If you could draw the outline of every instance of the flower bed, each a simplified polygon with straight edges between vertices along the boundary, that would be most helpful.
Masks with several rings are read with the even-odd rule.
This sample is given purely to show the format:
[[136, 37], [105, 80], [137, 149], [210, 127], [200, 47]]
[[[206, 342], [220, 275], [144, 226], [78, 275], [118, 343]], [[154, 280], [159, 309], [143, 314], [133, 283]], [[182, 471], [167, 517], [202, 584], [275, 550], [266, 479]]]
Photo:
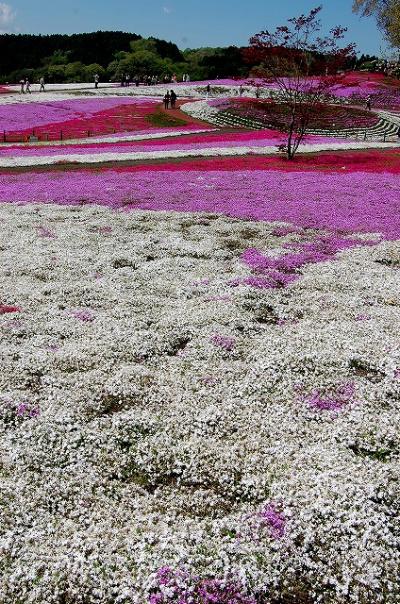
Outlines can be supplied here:
[[[372, 112], [359, 110], [343, 106], [319, 104], [313, 108], [308, 128], [311, 130], [342, 130], [357, 128], [369, 128], [375, 126], [378, 122], [378, 116]], [[231, 115], [236, 115], [244, 118], [252, 122], [281, 130], [287, 130], [290, 117], [288, 105], [270, 100], [269, 101], [249, 99], [232, 99], [227, 108], [226, 104], [219, 109]]]
[[[398, 532], [398, 466], [400, 418], [396, 402], [399, 391], [400, 356], [393, 324], [399, 317], [400, 286], [395, 267], [384, 262], [400, 256], [398, 242], [363, 247], [364, 240], [330, 233], [220, 217], [213, 214], [115, 213], [96, 207], [21, 206], [2, 204], [0, 298], [7, 311], [0, 316], [0, 349], [2, 360], [0, 407], [2, 514], [2, 569], [0, 587], [4, 601], [55, 604], [66, 597], [98, 604], [116, 601], [140, 604], [190, 604], [194, 593], [198, 603], [255, 604], [282, 598], [326, 604], [370, 601], [395, 604], [399, 594], [394, 578], [399, 563]], [[298, 280], [261, 289], [255, 283], [270, 270], [295, 271]], [[329, 190], [318, 187], [319, 195], [329, 198]], [[165, 190], [173, 191], [163, 172]], [[368, 549], [361, 546], [368, 533]]]
[[[0, 361], [0, 602], [32, 604], [337, 604], [399, 604], [400, 588], [396, 579], [400, 562], [400, 411], [400, 357], [397, 325], [400, 319], [400, 268], [399, 151], [300, 155], [291, 163], [280, 157], [251, 156], [65, 171], [65, 167], [0, 174]], [[71, 157], [111, 150], [121, 152], [183, 149], [274, 144], [276, 132], [215, 133], [172, 140], [67, 146]], [[3, 148], [3, 155], [23, 156], [60, 153], [59, 145]]]
[[[250, 147], [254, 149], [275, 146], [282, 142], [282, 132], [270, 130], [242, 132], [229, 132], [211, 133], [206, 131], [200, 134], [192, 135], [189, 130], [180, 132], [185, 136], [162, 138], [162, 132], [158, 140], [151, 139], [138, 141], [102, 142], [71, 144], [67, 147], [58, 145], [45, 146], [41, 145], [19, 146], [0, 146], [0, 157], [36, 157], [68, 154], [72, 156], [84, 154], [89, 155], [102, 153], [165, 152], [179, 150], [194, 154], [203, 149], [230, 149]], [[331, 143], [332, 139], [326, 137], [309, 135], [304, 138], [304, 143], [315, 144]], [[336, 139], [339, 144], [348, 144], [348, 139]]]
[[[78, 138], [123, 131], [148, 131], [159, 129], [153, 126], [149, 118], [158, 106], [158, 102], [151, 99], [120, 98], [78, 99], [44, 103], [40, 102], [0, 105], [0, 118], [4, 127], [3, 140], [10, 142], [28, 139], [32, 134], [42, 140], [58, 140], [68, 138]], [[182, 125], [172, 127], [181, 129]], [[184, 120], [190, 124], [190, 120]]]
[[225, 172], [210, 170], [204, 174], [188, 170], [167, 171], [143, 169], [136, 171], [82, 171], [43, 173], [25, 173], [2, 176], [0, 184], [0, 199], [13, 203], [52, 202], [75, 205], [93, 203], [106, 205], [113, 208], [135, 208], [203, 212], [215, 211], [230, 216], [259, 220], [283, 220], [305, 228], [323, 228], [348, 232], [380, 232], [385, 238], [394, 239], [400, 238], [400, 216], [398, 210], [399, 182], [396, 174], [382, 173], [378, 180], [373, 173], [338, 173], [266, 171], [261, 170]]

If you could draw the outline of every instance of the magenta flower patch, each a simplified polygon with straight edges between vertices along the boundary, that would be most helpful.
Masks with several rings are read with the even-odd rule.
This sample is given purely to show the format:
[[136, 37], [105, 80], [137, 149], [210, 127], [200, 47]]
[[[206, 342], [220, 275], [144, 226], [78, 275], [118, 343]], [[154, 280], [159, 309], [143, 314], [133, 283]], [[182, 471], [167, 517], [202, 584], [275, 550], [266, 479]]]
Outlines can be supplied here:
[[21, 308], [17, 306], [10, 305], [6, 305], [0, 304], [0, 315], [5, 314], [21, 312]]
[[319, 389], [314, 389], [308, 396], [302, 396], [301, 398], [310, 408], [322, 411], [336, 411], [340, 410], [347, 405], [354, 402], [355, 387], [353, 382], [347, 382], [337, 387], [333, 392], [325, 392]]
[[71, 315], [77, 319], [83, 322], [90, 322], [94, 321], [95, 316], [94, 315], [89, 309], [83, 309], [81, 310], [74, 310], [70, 312]]
[[[82, 170], [63, 172], [3, 174], [0, 184], [0, 197], [4, 202], [41, 203], [55, 203], [77, 205], [82, 202], [100, 204], [113, 208], [138, 209], [189, 212], [213, 212], [244, 219], [287, 222], [297, 227], [346, 233], [379, 233], [387, 240], [400, 239], [400, 214], [398, 208], [400, 187], [398, 175], [383, 172], [379, 174], [358, 172], [334, 173], [298, 171], [294, 172], [259, 170], [206, 171], [177, 169], [173, 171], [146, 168], [139, 171], [106, 170], [99, 173]], [[326, 258], [327, 251], [321, 242], [320, 249], [303, 249], [304, 254], [319, 253]], [[171, 190], [175, 191], [172, 197], [166, 193]]]
[[39, 407], [31, 404], [23, 402], [16, 405], [15, 412], [16, 417], [21, 418], [27, 419], [28, 418], [37, 418], [40, 412]]
[[178, 570], [174, 570], [167, 566], [160, 568], [156, 575], [156, 581], [157, 585], [149, 599], [149, 604], [256, 604], [256, 600], [252, 597], [247, 596], [240, 582], [233, 580], [222, 580], [214, 578], [204, 579], [190, 575], [187, 571]]
[[46, 227], [42, 226], [39, 226], [37, 229], [39, 237], [46, 238], [55, 238], [55, 233]]
[[235, 348], [235, 344], [236, 344], [235, 338], [216, 333], [211, 336], [210, 340], [215, 346], [223, 349], [227, 351], [231, 351]]
[[283, 513], [279, 512], [275, 504], [273, 503], [268, 503], [259, 514], [263, 524], [267, 527], [270, 533], [272, 538], [276, 539], [280, 539], [284, 536], [286, 523], [287, 521]]

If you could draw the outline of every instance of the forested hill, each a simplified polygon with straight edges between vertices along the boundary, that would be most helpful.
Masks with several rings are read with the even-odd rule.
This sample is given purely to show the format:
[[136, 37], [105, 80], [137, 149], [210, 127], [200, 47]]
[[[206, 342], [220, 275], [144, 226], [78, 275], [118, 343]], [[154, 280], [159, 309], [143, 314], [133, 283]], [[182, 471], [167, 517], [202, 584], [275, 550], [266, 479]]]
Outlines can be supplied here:
[[102, 81], [119, 81], [127, 74], [139, 77], [153, 75], [161, 79], [165, 76], [169, 77], [174, 73], [179, 79], [187, 72], [192, 79], [205, 79], [218, 77], [233, 77], [247, 75], [248, 67], [244, 60], [242, 49], [237, 47], [228, 47], [189, 49], [182, 51], [174, 43], [152, 37], [144, 38], [137, 34], [118, 31], [97, 31], [99, 32], [68, 35], [55, 34], [51, 35], [5, 34], [0, 35], [0, 83], [16, 83], [27, 77], [31, 82], [38, 82], [42, 76], [47, 83], [92, 82], [96, 73]]
[[[122, 51], [129, 52], [131, 42], [142, 38], [138, 34], [119, 31], [99, 31], [97, 32], [68, 35], [58, 34], [47, 35], [13, 34], [0, 34], [0, 74], [8, 74], [21, 69], [37, 68], [41, 66], [46, 58], [57, 52], [68, 53], [68, 62], [81, 62], [85, 64], [98, 64], [106, 67], [114, 58], [115, 53]], [[181, 53], [175, 44], [161, 40], [155, 40], [157, 51], [161, 57], [167, 57], [175, 61], [182, 60]]]

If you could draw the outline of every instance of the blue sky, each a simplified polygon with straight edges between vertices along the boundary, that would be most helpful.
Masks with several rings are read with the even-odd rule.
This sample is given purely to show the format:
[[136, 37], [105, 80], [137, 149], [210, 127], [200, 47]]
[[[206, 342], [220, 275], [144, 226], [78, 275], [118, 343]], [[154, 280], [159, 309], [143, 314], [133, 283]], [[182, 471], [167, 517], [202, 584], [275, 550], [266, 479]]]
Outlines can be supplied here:
[[[27, 33], [70, 33], [100, 30], [120, 30], [134, 32], [143, 36], [153, 36], [173, 41], [181, 48], [207, 46], [245, 45], [252, 34], [267, 28], [271, 29], [285, 22], [287, 18], [306, 12], [318, 4], [317, 0], [120, 0], [6, 0], [0, 3], [0, 31]], [[338, 24], [348, 27], [348, 40], [357, 42], [358, 51], [378, 54], [386, 48], [373, 19], [353, 15], [351, 10], [352, 0], [326, 0], [321, 15], [324, 27], [328, 29]]]

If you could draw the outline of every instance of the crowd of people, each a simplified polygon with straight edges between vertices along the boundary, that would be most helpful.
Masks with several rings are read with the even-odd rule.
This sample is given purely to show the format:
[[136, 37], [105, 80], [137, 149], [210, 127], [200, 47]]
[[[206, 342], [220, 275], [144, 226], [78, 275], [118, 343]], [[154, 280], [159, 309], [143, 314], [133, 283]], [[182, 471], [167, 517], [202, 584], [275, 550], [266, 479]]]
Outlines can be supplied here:
[[[20, 93], [23, 94], [31, 94], [32, 92], [31, 88], [31, 84], [28, 78], [24, 79], [20, 79]], [[46, 90], [45, 85], [45, 81], [44, 77], [41, 77], [38, 82], [39, 86], [39, 92], [45, 92]], [[98, 89], [100, 78], [98, 74], [95, 74], [94, 79], [95, 89]]]
[[[156, 75], [135, 75], [133, 78], [128, 74], [123, 73], [121, 79], [121, 87], [128, 87], [132, 85], [138, 86], [142, 85], [149, 86], [160, 84], [178, 83], [178, 80], [176, 74], [170, 75], [166, 74], [160, 77]], [[28, 78], [20, 79], [20, 90], [21, 94], [32, 94], [31, 83]], [[38, 83], [40, 85], [39, 92], [45, 92], [45, 81], [44, 77], [41, 77]], [[94, 86], [96, 90], [99, 86], [100, 78], [98, 74], [94, 74]], [[182, 79], [183, 82], [190, 82], [190, 78], [189, 74], [183, 74]]]
[[[121, 87], [128, 87], [132, 85], [137, 86], [143, 85], [146, 86], [151, 86], [161, 84], [178, 83], [178, 78], [176, 74], [165, 74], [161, 76], [156, 75], [140, 74], [136, 74], [132, 78], [130, 74], [123, 73], [121, 77], [120, 83]], [[183, 82], [190, 82], [190, 78], [189, 74], [183, 74], [182, 79]]]
[[[28, 78], [24, 79], [20, 79], [20, 93], [23, 94], [27, 93], [30, 94], [32, 93], [31, 88], [31, 84]], [[45, 92], [45, 81], [43, 77], [41, 77], [39, 81], [40, 88], [39, 91], [41, 92]]]

